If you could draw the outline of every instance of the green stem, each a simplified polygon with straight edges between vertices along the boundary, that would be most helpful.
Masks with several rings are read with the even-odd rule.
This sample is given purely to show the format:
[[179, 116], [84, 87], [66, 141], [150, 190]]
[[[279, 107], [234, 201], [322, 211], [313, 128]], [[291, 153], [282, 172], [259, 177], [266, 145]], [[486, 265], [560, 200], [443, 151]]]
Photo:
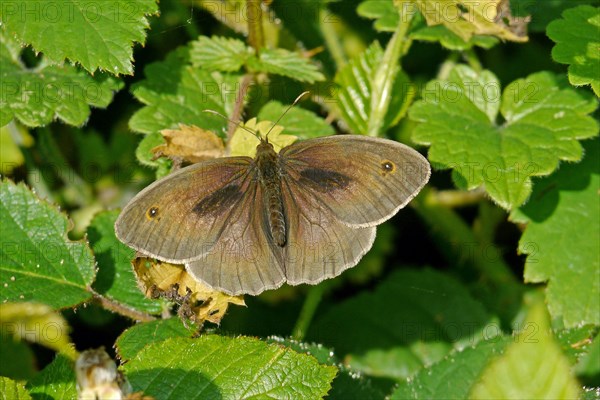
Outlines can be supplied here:
[[388, 43], [380, 64], [375, 72], [371, 87], [371, 104], [367, 129], [368, 136], [379, 136], [388, 110], [392, 95], [391, 90], [396, 76], [400, 69], [400, 59], [404, 52], [408, 50], [405, 45], [406, 36], [412, 20], [412, 14], [400, 14], [400, 22], [394, 34]]
[[477, 72], [482, 72], [483, 68], [474, 50], [471, 47], [471, 49], [464, 50], [463, 55], [465, 59], [471, 68]]
[[325, 291], [326, 286], [328, 286], [325, 282], [318, 285], [310, 287], [297, 321], [292, 332], [292, 338], [298, 341], [302, 341], [304, 338]]
[[248, 42], [255, 49], [257, 56], [264, 45], [264, 34], [262, 22], [262, 9], [261, 0], [246, 0], [247, 10], [248, 34]]
[[338, 70], [347, 63], [347, 58], [339, 38], [340, 37], [336, 31], [335, 24], [329, 22], [324, 8], [320, 8], [320, 26], [327, 48], [336, 64], [336, 69]]

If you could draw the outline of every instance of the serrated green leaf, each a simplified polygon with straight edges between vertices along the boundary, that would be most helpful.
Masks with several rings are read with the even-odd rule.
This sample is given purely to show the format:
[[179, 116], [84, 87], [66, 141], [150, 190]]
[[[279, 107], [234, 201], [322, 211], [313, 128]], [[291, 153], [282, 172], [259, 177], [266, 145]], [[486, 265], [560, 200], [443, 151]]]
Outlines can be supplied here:
[[600, 206], [598, 192], [600, 185], [600, 169], [597, 164], [600, 157], [600, 140], [584, 142], [586, 153], [584, 160], [578, 164], [565, 165], [553, 175], [538, 182], [529, 202], [511, 214], [512, 219], [519, 222], [527, 223], [527, 227], [519, 242], [519, 251], [528, 255], [525, 265], [525, 281], [534, 283], [548, 281], [547, 294], [548, 308], [554, 317], [562, 316], [565, 326], [572, 327], [587, 323], [600, 325], [600, 282], [596, 278], [600, 272], [600, 227], [597, 222], [600, 218]]
[[170, 338], [181, 337], [190, 337], [195, 333], [196, 329], [192, 328], [186, 328], [183, 324], [180, 318], [174, 317], [168, 319], [164, 319], [138, 324], [124, 331], [117, 339], [115, 344], [120, 360], [130, 360], [143, 348], [149, 344], [159, 342]]
[[339, 362], [332, 349], [325, 347], [320, 344], [299, 342], [292, 339], [277, 337], [270, 337], [266, 339], [268, 343], [274, 343], [283, 345], [297, 352], [309, 354], [315, 357], [319, 363], [336, 366], [339, 370], [338, 374], [333, 381], [331, 389], [326, 398], [332, 400], [361, 399], [376, 399], [384, 397], [384, 392], [365, 376], [354, 371]]
[[590, 85], [596, 95], [600, 97], [600, 39], [598, 33], [600, 29], [600, 7], [581, 5], [581, 6], [566, 10], [562, 14], [563, 18], [550, 23], [547, 28], [547, 34], [556, 44], [552, 51], [552, 56], [555, 61], [564, 64], [569, 64], [568, 73], [570, 83], [575, 86]]
[[105, 108], [112, 100], [114, 92], [120, 89], [123, 85], [122, 81], [104, 74], [98, 74], [94, 77], [70, 65], [46, 65], [34, 69], [26, 68], [20, 59], [20, 53], [12, 50], [13, 44], [4, 29], [0, 29], [0, 62], [2, 66], [0, 73], [0, 110], [0, 126], [4, 126], [15, 118], [25, 125], [33, 127], [46, 125], [57, 118], [71, 125], [79, 126], [86, 122], [90, 114], [90, 106]]
[[[148, 345], [126, 364], [123, 368], [134, 390], [162, 399], [210, 398], [217, 397], [225, 399], [254, 398], [321, 398], [329, 391], [331, 382], [336, 374], [336, 367], [319, 365], [313, 357], [295, 352], [277, 345], [270, 345], [256, 339], [244, 337], [231, 338], [213, 335], [207, 335], [195, 339], [175, 338]], [[169, 386], [163, 383], [170, 382]]]
[[147, 299], [139, 289], [132, 269], [131, 262], [135, 255], [135, 251], [124, 245], [115, 237], [114, 224], [119, 214], [118, 210], [100, 212], [95, 216], [87, 230], [87, 235], [97, 262], [98, 271], [93, 287], [100, 294], [129, 308], [143, 312], [156, 313], [161, 312], [161, 303], [155, 300]]
[[[298, 107], [292, 107], [279, 122], [278, 124], [284, 127], [284, 133], [290, 135], [296, 136], [300, 139], [306, 139], [332, 135], [335, 133], [334, 129], [321, 118], [312, 112]], [[271, 101], [262, 107], [258, 114], [258, 120], [263, 120], [276, 121], [287, 110], [289, 106], [285, 106], [281, 103], [276, 101]]]
[[59, 353], [56, 358], [31, 380], [26, 385], [26, 389], [28, 389], [34, 399], [77, 399], [77, 394], [75, 376], [75, 366], [73, 361]]
[[1, 7], [0, 20], [10, 35], [14, 35], [23, 45], [31, 44], [36, 52], [41, 52], [56, 64], [66, 59], [81, 65], [92, 74], [99, 69], [115, 74], [133, 74], [132, 58], [133, 54], [132, 48], [134, 43], [145, 43], [145, 31], [149, 26], [146, 16], [158, 13], [158, 8], [155, 0], [104, 0], [100, 2], [93, 0], [82, 0], [75, 2], [68, 0], [57, 0], [50, 3], [44, 0], [15, 0]]
[[163, 129], [178, 128], [179, 124], [195, 125], [204, 129], [211, 130], [218, 134], [224, 132], [228, 122], [221, 118], [203, 111], [209, 109], [229, 116], [232, 110], [241, 75], [232, 74], [228, 75], [196, 68], [190, 64], [188, 48], [179, 48], [168, 55], [165, 61], [152, 63], [144, 69], [146, 79], [132, 86], [132, 94], [146, 106], [135, 113], [129, 121], [129, 125], [132, 130], [143, 133], [157, 133]]
[[[435, 80], [428, 83], [423, 92], [424, 98], [414, 104], [410, 111], [410, 118], [422, 123], [415, 128], [413, 135], [415, 141], [432, 146], [427, 157], [440, 168], [452, 168], [456, 184], [461, 188], [470, 189], [483, 185], [492, 199], [505, 209], [517, 208], [527, 200], [531, 192], [531, 176], [547, 176], [556, 169], [560, 160], [577, 161], [582, 157], [582, 150], [578, 140], [595, 136], [598, 131], [598, 123], [587, 115], [597, 107], [597, 102], [590, 96], [572, 89], [560, 78], [546, 72], [537, 73], [511, 83], [500, 96], [500, 87], [497, 79], [489, 70], [478, 73], [466, 66], [461, 65], [454, 68], [446, 81]], [[505, 121], [499, 120], [498, 109]]]
[[1, 301], [25, 302], [30, 301], [43, 303], [56, 308], [68, 307], [88, 300], [92, 296], [88, 290], [94, 278], [94, 258], [89, 248], [85, 243], [69, 241], [67, 237], [67, 218], [52, 206], [40, 200], [22, 184], [17, 185], [9, 181], [1, 181], [0, 186], [0, 277]]
[[241, 40], [223, 37], [212, 37], [200, 36], [198, 40], [194, 41], [191, 45], [190, 57], [194, 66], [209, 70], [226, 71], [234, 72], [239, 70], [245, 63], [247, 59], [253, 55], [253, 51], [244, 44]]
[[429, 368], [425, 368], [420, 371], [411, 379], [401, 383], [391, 396], [389, 400], [450, 399], [466, 399], [472, 386], [492, 358], [500, 354], [510, 341], [510, 337], [498, 336], [494, 339], [480, 342], [474, 346], [453, 353]]
[[502, 355], [488, 365], [477, 384], [472, 388], [470, 399], [577, 399], [579, 391], [577, 382], [571, 373], [567, 358], [561, 353], [560, 348], [553, 338], [548, 319], [544, 305], [540, 302], [533, 307], [530, 311], [524, 328], [515, 339], [513, 343], [509, 344]]
[[[350, 365], [365, 371], [377, 371], [378, 375], [394, 378], [410, 376], [423, 366], [440, 358], [440, 350], [465, 347], [479, 340], [484, 329], [500, 329], [490, 325], [493, 321], [480, 304], [471, 298], [466, 289], [458, 282], [446, 275], [429, 269], [419, 270], [400, 270], [391, 275], [373, 293], [363, 293], [333, 307], [319, 318], [310, 328], [307, 338], [331, 347], [350, 361]], [[381, 361], [383, 357], [387, 357], [385, 368]], [[358, 360], [353, 364], [352, 359]]]
[[308, 59], [302, 57], [297, 53], [282, 48], [272, 49], [265, 48], [261, 50], [260, 56], [256, 59], [248, 59], [248, 67], [254, 71], [270, 73], [285, 76], [303, 82], [313, 83], [316, 81], [321, 81], [325, 80], [324, 75], [319, 71], [317, 66]]
[[[340, 115], [351, 131], [356, 134], [364, 134], [374, 136], [379, 136], [387, 129], [393, 126], [403, 117], [415, 94], [414, 88], [407, 75], [402, 71], [398, 71], [397, 58], [391, 59], [386, 64], [386, 68], [396, 69], [385, 79], [381, 79], [385, 71], [380, 70], [384, 62], [384, 52], [378, 42], [374, 42], [367, 50], [339, 70], [334, 81], [340, 86], [335, 98]], [[382, 104], [382, 98], [375, 99], [375, 91], [385, 93], [390, 103]], [[390, 90], [383, 90], [385, 86]], [[384, 117], [380, 118], [382, 112]]]
[[15, 381], [6, 377], [0, 376], [0, 400], [30, 400], [31, 398], [29, 393], [22, 384]]

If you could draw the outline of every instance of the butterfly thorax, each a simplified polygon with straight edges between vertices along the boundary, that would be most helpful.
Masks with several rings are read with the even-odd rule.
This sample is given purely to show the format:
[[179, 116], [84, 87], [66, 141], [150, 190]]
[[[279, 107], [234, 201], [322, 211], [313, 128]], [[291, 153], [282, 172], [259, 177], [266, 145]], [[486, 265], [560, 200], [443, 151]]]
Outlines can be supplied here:
[[278, 161], [278, 155], [274, 150], [272, 144], [262, 140], [257, 147], [255, 161], [258, 168], [259, 181], [265, 197], [268, 214], [268, 219], [270, 232], [275, 242], [282, 247], [286, 244], [286, 229], [281, 189], [281, 176]]

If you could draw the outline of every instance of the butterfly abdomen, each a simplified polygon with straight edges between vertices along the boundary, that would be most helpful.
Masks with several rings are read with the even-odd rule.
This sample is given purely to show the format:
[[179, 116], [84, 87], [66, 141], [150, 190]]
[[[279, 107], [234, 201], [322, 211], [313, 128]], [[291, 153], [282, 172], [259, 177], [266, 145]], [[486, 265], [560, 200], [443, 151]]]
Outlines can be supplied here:
[[276, 244], [282, 247], [286, 245], [286, 228], [280, 182], [280, 173], [277, 161], [277, 155], [270, 144], [262, 142], [257, 148], [256, 163], [259, 171], [260, 181], [263, 191], [267, 209], [268, 215], [269, 230]]

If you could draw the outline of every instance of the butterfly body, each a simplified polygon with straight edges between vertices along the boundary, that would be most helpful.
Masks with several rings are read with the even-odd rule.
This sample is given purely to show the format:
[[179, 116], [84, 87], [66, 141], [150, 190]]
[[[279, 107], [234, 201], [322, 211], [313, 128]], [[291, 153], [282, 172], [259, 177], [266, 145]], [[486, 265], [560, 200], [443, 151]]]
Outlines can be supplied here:
[[264, 191], [266, 199], [267, 210], [269, 217], [269, 221], [270, 233], [278, 246], [284, 247], [286, 241], [286, 233], [285, 220], [281, 190], [281, 171], [279, 163], [278, 156], [273, 147], [268, 141], [262, 141], [257, 147], [256, 152], [255, 163], [260, 183]]
[[314, 284], [336, 276], [356, 264], [372, 246], [377, 226], [394, 215], [416, 195], [429, 179], [430, 168], [426, 159], [413, 149], [394, 141], [355, 135], [341, 135], [296, 142], [277, 153], [265, 139], [258, 145], [255, 157], [231, 157], [209, 160], [181, 169], [152, 184], [135, 196], [123, 210], [115, 225], [117, 237], [126, 244], [144, 254], [167, 262], [184, 264], [191, 275], [215, 288], [230, 294], [255, 294], [287, 284], [296, 285], [304, 283]]

